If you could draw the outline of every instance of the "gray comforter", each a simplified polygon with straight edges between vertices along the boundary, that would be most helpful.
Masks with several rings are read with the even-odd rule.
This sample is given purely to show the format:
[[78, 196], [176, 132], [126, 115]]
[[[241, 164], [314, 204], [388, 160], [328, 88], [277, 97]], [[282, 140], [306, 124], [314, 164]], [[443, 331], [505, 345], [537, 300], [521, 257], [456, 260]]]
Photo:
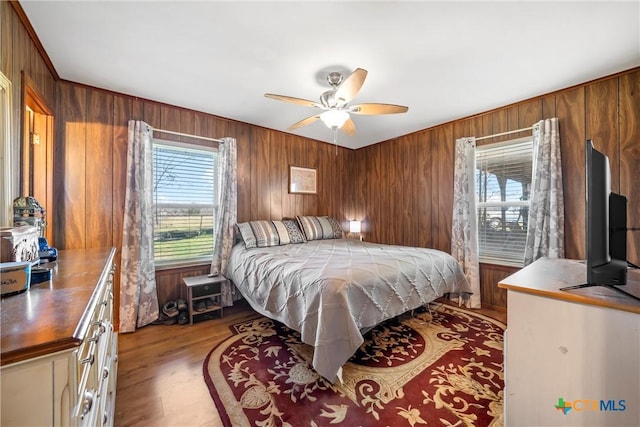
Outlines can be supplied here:
[[242, 242], [233, 248], [227, 268], [227, 275], [254, 309], [258, 312], [300, 332], [302, 341], [314, 347], [313, 366], [318, 373], [333, 383], [336, 379], [342, 366], [355, 352], [363, 341], [362, 331], [370, 329], [381, 322], [430, 302], [446, 293], [468, 294], [471, 290], [459, 265], [449, 254], [432, 249], [376, 244], [349, 239], [312, 240], [302, 244], [246, 249]]

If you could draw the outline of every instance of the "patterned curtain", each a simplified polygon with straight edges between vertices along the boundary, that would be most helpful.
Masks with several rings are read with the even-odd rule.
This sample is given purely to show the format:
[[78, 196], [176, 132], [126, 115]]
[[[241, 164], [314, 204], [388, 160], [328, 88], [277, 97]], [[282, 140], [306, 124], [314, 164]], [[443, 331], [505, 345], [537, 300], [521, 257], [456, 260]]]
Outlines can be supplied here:
[[[225, 274], [229, 257], [234, 241], [234, 228], [237, 221], [237, 155], [236, 140], [232, 138], [223, 138], [223, 143], [219, 145], [218, 158], [218, 172], [219, 202], [214, 225], [214, 252], [210, 271], [212, 275]], [[223, 306], [231, 306], [237, 298], [234, 285], [223, 286], [221, 300]]]
[[120, 308], [120, 332], [133, 332], [137, 328], [151, 323], [157, 319], [159, 314], [159, 307], [156, 289], [153, 243], [152, 200], [153, 177], [152, 166], [152, 128], [144, 122], [131, 120], [128, 125], [127, 169], [123, 229], [121, 265]]
[[471, 297], [465, 304], [470, 308], [481, 308], [478, 250], [478, 239], [475, 182], [475, 138], [463, 138], [456, 140], [455, 151], [454, 190], [451, 254], [460, 263], [469, 282], [473, 293]]
[[525, 252], [525, 266], [541, 257], [564, 258], [564, 209], [560, 142], [557, 117], [540, 121], [534, 126], [533, 133], [534, 155], [528, 224]]

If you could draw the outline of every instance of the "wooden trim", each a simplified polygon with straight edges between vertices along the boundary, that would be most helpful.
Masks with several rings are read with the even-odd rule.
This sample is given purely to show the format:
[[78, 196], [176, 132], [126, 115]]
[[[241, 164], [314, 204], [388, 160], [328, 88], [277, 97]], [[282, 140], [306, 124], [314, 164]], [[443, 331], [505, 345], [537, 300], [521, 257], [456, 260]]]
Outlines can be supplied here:
[[42, 45], [25, 12], [18, 1], [11, 0], [10, 3], [30, 37], [36, 48], [46, 65], [55, 80], [61, 80], [50, 58]]
[[[47, 213], [47, 223], [51, 223], [55, 215], [54, 208], [53, 186], [55, 161], [54, 160], [55, 128], [55, 120], [54, 111], [49, 104], [49, 100], [44, 96], [33, 79], [23, 70], [21, 74], [20, 111], [19, 110], [20, 164], [21, 176], [19, 188], [20, 195], [24, 196], [29, 195], [36, 197], [44, 207]], [[28, 123], [29, 118], [25, 115], [27, 107], [38, 117], [45, 118], [47, 123], [44, 129], [45, 133], [41, 134], [42, 140], [40, 150], [44, 150], [38, 157], [38, 175], [34, 170], [35, 152], [31, 140], [31, 127]], [[45, 236], [53, 246], [53, 226], [45, 227]], [[38, 184], [38, 191], [35, 191], [36, 175]]]
[[482, 308], [484, 309], [488, 309], [497, 311], [505, 313], [507, 312], [507, 307], [490, 304], [483, 301], [481, 304]]
[[[36, 112], [45, 115], [54, 116], [53, 110], [47, 103], [47, 99], [39, 90], [35, 81], [24, 71], [22, 71], [21, 85], [22, 95], [22, 109], [27, 105], [35, 105], [37, 108]], [[32, 104], [28, 101], [34, 102]]]
[[28, 348], [11, 351], [2, 354], [1, 362], [1, 366], [5, 366], [35, 358], [51, 355], [63, 351], [69, 351], [80, 346], [82, 340], [75, 337], [69, 337], [58, 341]]
[[487, 263], [480, 263], [480, 267], [481, 269], [484, 267], [492, 269], [490, 270], [502, 271], [510, 273], [513, 273], [524, 267], [518, 267], [503, 265]]

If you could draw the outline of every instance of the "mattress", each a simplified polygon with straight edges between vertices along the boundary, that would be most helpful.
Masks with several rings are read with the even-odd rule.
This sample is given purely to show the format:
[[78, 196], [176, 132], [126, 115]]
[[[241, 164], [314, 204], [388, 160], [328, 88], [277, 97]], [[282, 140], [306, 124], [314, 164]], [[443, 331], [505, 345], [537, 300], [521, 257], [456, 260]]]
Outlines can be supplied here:
[[363, 332], [386, 320], [430, 302], [447, 293], [464, 296], [470, 295], [470, 287], [459, 264], [447, 253], [434, 249], [378, 244], [351, 239], [327, 239], [287, 245], [247, 249], [242, 242], [233, 247], [227, 268], [227, 275], [251, 306], [258, 312], [299, 332], [303, 342], [314, 347], [313, 366], [317, 372], [331, 382], [335, 381], [343, 364], [351, 357], [363, 342]]

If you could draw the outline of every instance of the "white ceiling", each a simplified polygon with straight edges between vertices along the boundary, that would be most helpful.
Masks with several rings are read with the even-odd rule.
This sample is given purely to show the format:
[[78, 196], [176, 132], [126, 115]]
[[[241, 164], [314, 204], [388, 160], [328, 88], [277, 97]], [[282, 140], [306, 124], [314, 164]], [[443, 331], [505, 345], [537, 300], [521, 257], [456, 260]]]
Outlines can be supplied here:
[[[60, 77], [72, 81], [282, 131], [292, 124], [319, 111], [315, 109], [264, 98], [266, 92], [314, 100], [329, 87], [325, 79], [328, 71], [350, 72], [359, 67], [368, 70], [368, 78], [352, 103], [379, 102], [409, 106], [407, 114], [380, 116], [355, 116], [356, 137], [338, 133], [338, 145], [358, 148], [584, 82], [640, 65], [640, 1], [504, 1], [392, 2], [370, 1], [199, 1], [142, 1], [40, 2], [24, 0], [20, 2]], [[332, 132], [319, 121], [291, 133], [332, 143]]]

